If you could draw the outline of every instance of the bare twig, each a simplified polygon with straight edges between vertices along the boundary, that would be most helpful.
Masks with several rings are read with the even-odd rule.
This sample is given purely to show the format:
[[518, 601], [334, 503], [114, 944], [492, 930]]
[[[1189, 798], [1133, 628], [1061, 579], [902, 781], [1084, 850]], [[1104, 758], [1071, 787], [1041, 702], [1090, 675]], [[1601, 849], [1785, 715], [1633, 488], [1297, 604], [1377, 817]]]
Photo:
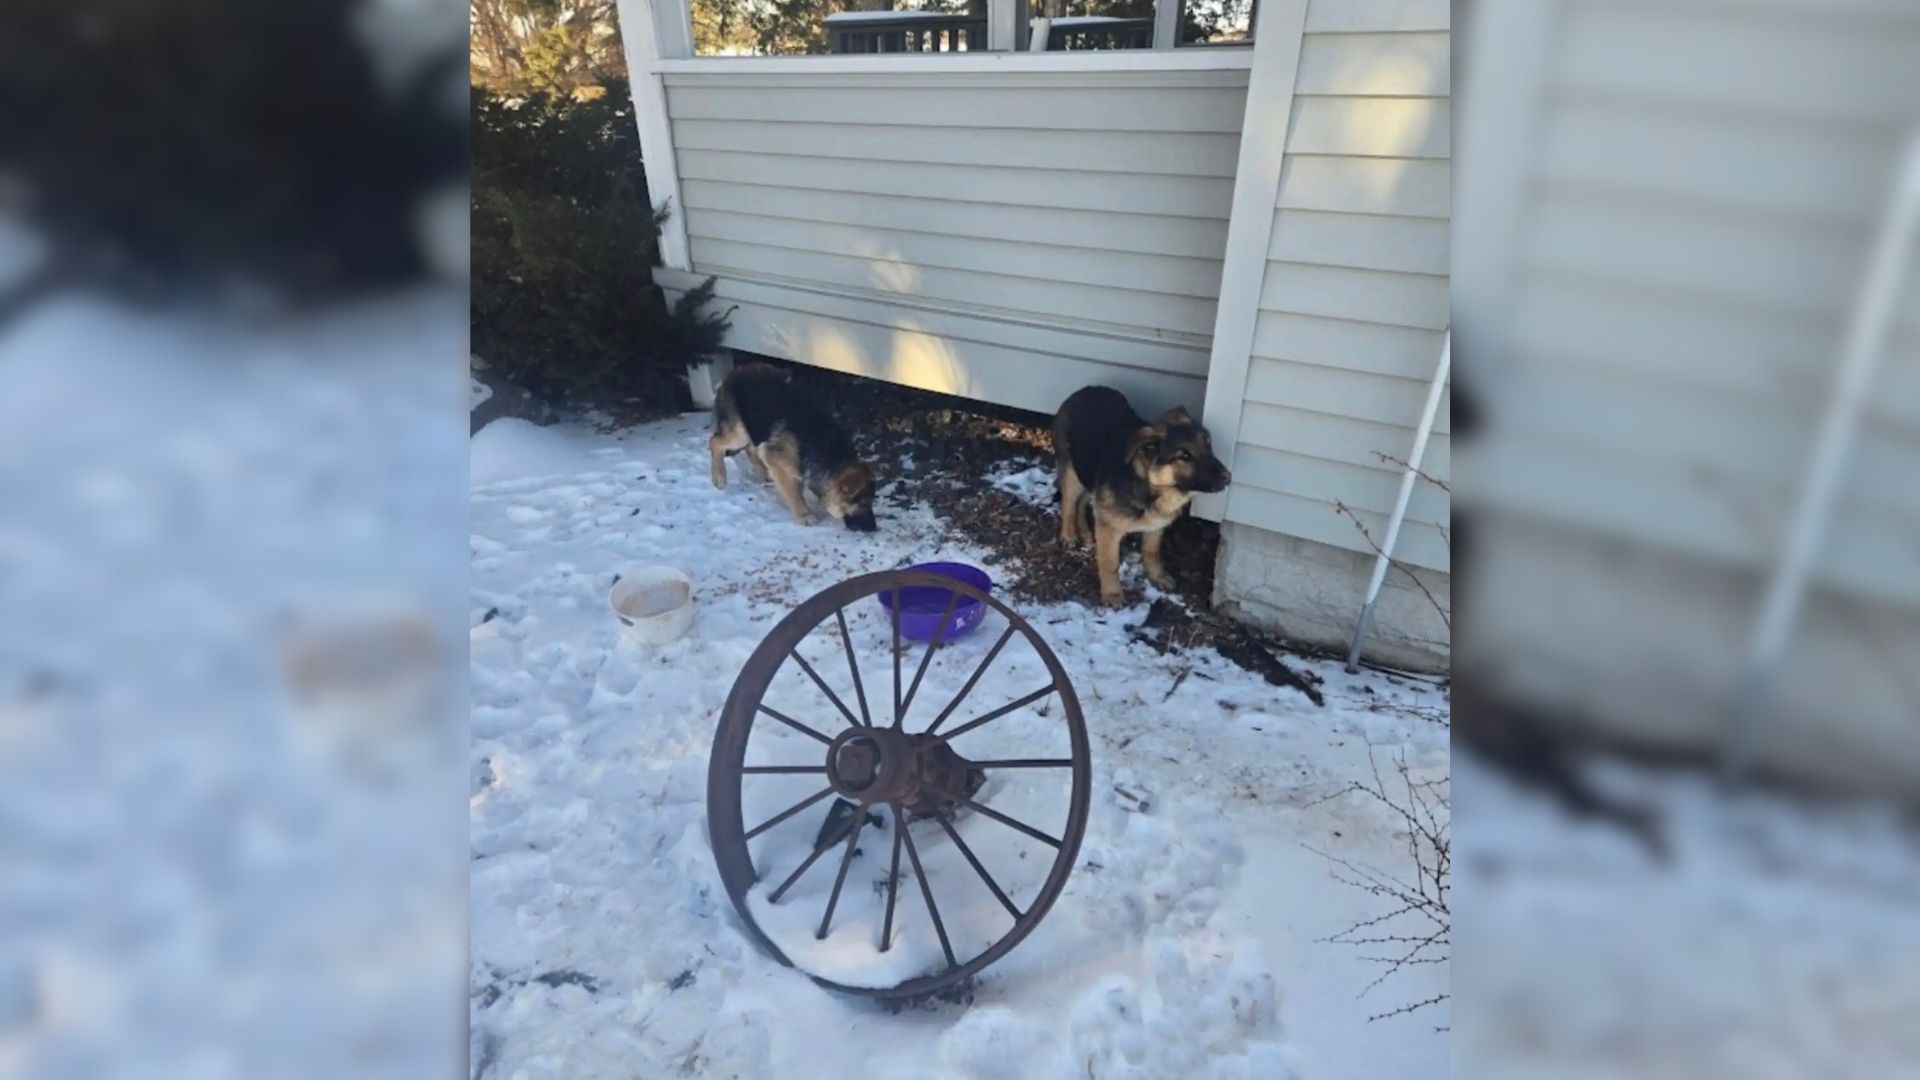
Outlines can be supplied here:
[[[1450, 494], [1451, 490], [1448, 484], [1419, 469], [1413, 469], [1414, 474], [1421, 479]], [[1406, 470], [1409, 466], [1406, 461], [1383, 452], [1375, 451], [1374, 456], [1384, 462]]]
[[[1450, 611], [1442, 605], [1424, 582], [1407, 566], [1388, 556], [1388, 562], [1392, 567], [1401, 571], [1426, 597], [1432, 605], [1450, 631]], [[1334, 504], [1337, 513], [1349, 518], [1375, 553], [1382, 556], [1387, 555], [1351, 508], [1337, 499]]]
[[[1356, 922], [1321, 941], [1371, 950], [1360, 958], [1383, 968], [1359, 993], [1363, 997], [1395, 974], [1417, 966], [1445, 964], [1450, 958], [1450, 779], [1414, 780], [1403, 758], [1394, 760], [1400, 789], [1390, 792], [1369, 747], [1371, 782], [1353, 782], [1343, 792], [1363, 794], [1394, 812], [1406, 831], [1411, 880], [1319, 851], [1333, 865], [1329, 872], [1336, 881], [1388, 902], [1389, 910]], [[1449, 1000], [1445, 992], [1371, 1017], [1370, 1021], [1411, 1013]], [[1384, 945], [1386, 955], [1374, 954]], [[1417, 920], [1408, 929], [1404, 920]]]
[[1192, 673], [1190, 668], [1180, 670], [1169, 689], [1163, 697], [1162, 702], [1164, 703], [1169, 700], [1189, 676]]

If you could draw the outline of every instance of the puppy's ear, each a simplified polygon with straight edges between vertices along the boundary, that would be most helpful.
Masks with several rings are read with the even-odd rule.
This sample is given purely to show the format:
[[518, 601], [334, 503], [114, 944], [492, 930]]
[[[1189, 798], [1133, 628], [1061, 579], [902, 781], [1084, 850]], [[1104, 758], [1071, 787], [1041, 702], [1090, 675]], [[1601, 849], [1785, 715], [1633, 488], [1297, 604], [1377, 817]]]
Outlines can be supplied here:
[[1162, 414], [1159, 420], [1161, 427], [1176, 424], [1192, 424], [1194, 420], [1185, 406], [1176, 406]]
[[1127, 460], [1138, 465], [1150, 465], [1159, 451], [1164, 434], [1164, 427], [1148, 425], [1138, 428], [1129, 438], [1127, 449]]

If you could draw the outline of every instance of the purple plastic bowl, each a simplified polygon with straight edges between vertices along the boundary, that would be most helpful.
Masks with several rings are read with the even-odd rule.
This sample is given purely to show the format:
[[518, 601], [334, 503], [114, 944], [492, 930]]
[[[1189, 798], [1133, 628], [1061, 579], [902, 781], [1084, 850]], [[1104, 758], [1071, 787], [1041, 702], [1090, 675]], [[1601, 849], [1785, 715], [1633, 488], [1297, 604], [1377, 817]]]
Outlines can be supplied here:
[[[931, 641], [939, 631], [953, 591], [936, 586], [919, 586], [900, 589], [900, 628], [903, 636], [918, 641]], [[963, 563], [935, 562], [908, 567], [912, 571], [933, 574], [953, 579], [985, 592], [991, 592], [992, 579], [981, 569]], [[988, 608], [982, 601], [961, 594], [942, 641], [951, 641], [964, 636], [977, 627]], [[893, 602], [892, 592], [883, 592], [876, 597], [883, 608], [891, 613]]]

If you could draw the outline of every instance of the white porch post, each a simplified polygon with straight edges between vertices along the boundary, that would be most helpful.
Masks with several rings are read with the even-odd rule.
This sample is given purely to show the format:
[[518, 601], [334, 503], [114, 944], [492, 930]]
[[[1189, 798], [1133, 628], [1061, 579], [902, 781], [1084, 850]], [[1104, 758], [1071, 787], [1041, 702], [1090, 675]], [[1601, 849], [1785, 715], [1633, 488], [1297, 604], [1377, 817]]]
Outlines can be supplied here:
[[712, 409], [716, 403], [718, 387], [735, 365], [729, 352], [689, 369], [689, 388], [694, 404], [701, 409]]
[[[658, 66], [662, 60], [690, 59], [694, 52], [688, 0], [617, 0], [617, 8], [628, 65], [635, 115], [649, 195], [655, 205], [668, 205], [671, 214], [662, 226], [658, 245], [662, 266], [687, 272], [692, 269], [687, 228], [680, 193], [664, 81]], [[731, 356], [695, 366], [689, 372], [689, 391], [696, 406], [712, 408], [718, 386], [731, 367]]]
[[1021, 30], [1028, 20], [1030, 8], [1028, 0], [989, 0], [988, 13], [988, 47], [990, 51], [1001, 52], [1019, 51], [1022, 47]]
[[1181, 6], [1183, 0], [1156, 0], [1153, 42], [1153, 49], [1170, 49], [1177, 47]]
[[691, 271], [687, 233], [682, 210], [663, 79], [657, 68], [660, 60], [674, 58], [661, 53], [662, 40], [656, 29], [658, 16], [670, 13], [672, 17], [658, 20], [669, 25], [684, 25], [685, 0], [616, 0], [628, 65], [636, 120], [649, 196], [655, 205], [668, 204], [673, 212], [662, 229], [659, 245], [663, 266]]

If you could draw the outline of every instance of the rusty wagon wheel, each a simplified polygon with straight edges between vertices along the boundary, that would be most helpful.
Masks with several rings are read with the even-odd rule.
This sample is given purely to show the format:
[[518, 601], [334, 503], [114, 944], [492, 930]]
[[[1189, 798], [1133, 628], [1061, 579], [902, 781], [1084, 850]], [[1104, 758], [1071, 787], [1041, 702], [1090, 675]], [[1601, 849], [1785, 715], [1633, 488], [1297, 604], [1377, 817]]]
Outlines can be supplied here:
[[[950, 578], [912, 571], [885, 571], [851, 579], [821, 591], [784, 618], [752, 653], [729, 694], [716, 733], [708, 774], [708, 831], [722, 880], [751, 937], [775, 958], [833, 990], [884, 998], [921, 996], [964, 981], [1007, 954], [1037, 926], [1059, 895], [1077, 858], [1088, 814], [1091, 770], [1087, 735], [1077, 697], [1057, 657], [1027, 621], [987, 592]], [[937, 651], [958, 647], [942, 640], [959, 604], [980, 602], [1006, 626], [950, 701], [930, 719], [914, 719], [913, 704]], [[864, 957], [882, 971], [903, 963], [918, 965], [880, 978], [810, 969], [784, 952], [761, 922], [777, 913], [794, 926], [804, 910], [805, 939]], [[859, 902], [884, 911], [875, 927], [846, 920], [842, 895], [868, 825], [888, 834], [886, 873]], [[1069, 784], [1057, 835], [975, 798], [996, 774], [1009, 779], [995, 786], [1025, 793], [1059, 792], [1054, 776]], [[1009, 643], [1024, 638], [1046, 675], [1030, 674], [1019, 698], [987, 693], [986, 711], [964, 707]], [[938, 629], [923, 650], [902, 646], [898, 597], [915, 587], [950, 594]], [[1005, 757], [992, 754], [996, 722], [1058, 696], [1060, 708], [1023, 717], [999, 733], [1066, 745], [1066, 756]], [[808, 796], [793, 802], [786, 794], [750, 814], [745, 811], [754, 784], [802, 779]], [[765, 701], [777, 674], [798, 669], [788, 680], [805, 691], [805, 708], [775, 709]], [[788, 894], [824, 860], [838, 869], [823, 901]], [[1045, 865], [1045, 879], [1004, 888], [981, 856], [1002, 857], [1003, 865], [1036, 874]], [[869, 652], [865, 672], [848, 616], [880, 640], [878, 664]], [[779, 750], [775, 763], [749, 764], [749, 743], [758, 730]], [[961, 834], [963, 824], [979, 842], [1014, 844], [1019, 862], [1005, 863], [1006, 848], [976, 851]], [[927, 869], [948, 840], [972, 874], [948, 858], [945, 875]], [[814, 837], [810, 809], [835, 796], [834, 809]], [[779, 850], [770, 837], [780, 832], [804, 842], [799, 850]], [[955, 927], [956, 906], [973, 940], [987, 943], [973, 952]], [[817, 628], [814, 663], [800, 653]], [[902, 659], [921, 652], [907, 680]], [[836, 694], [821, 673], [824, 667], [844, 690]], [[837, 674], [844, 660], [853, 694]], [[817, 890], [825, 883], [824, 871], [806, 886]], [[1033, 666], [1022, 656], [1002, 667]], [[901, 875], [903, 848], [912, 879]], [[983, 884], [997, 906], [977, 893]]]

